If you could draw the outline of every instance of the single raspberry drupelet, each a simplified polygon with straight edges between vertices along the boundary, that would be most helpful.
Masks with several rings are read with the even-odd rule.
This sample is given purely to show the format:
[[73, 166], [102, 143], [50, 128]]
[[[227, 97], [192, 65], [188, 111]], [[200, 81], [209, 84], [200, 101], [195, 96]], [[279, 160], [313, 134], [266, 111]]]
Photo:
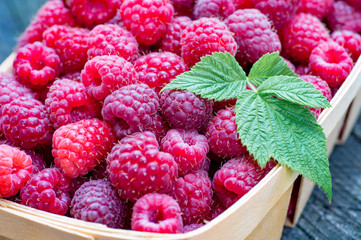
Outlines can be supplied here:
[[194, 224], [190, 224], [183, 227], [183, 233], [190, 232], [202, 227], [203, 225], [204, 227], [204, 224], [198, 223], [192, 223]]
[[301, 2], [300, 6], [298, 10], [298, 13], [302, 12], [311, 14], [317, 17], [321, 20], [331, 12], [333, 8], [334, 0], [325, 0], [321, 1], [317, 0], [301, 0]]
[[63, 73], [78, 71], [82, 69], [87, 60], [87, 55], [88, 45], [87, 43], [89, 31], [86, 29], [78, 28], [74, 28], [66, 26], [55, 25], [48, 29], [43, 33], [43, 42], [49, 47], [54, 49], [59, 57], [62, 63], [63, 67]]
[[21, 190], [20, 195], [21, 195], [22, 203], [27, 206], [41, 210], [60, 215], [65, 215], [69, 208], [70, 207], [71, 199], [69, 195], [70, 183], [70, 179], [64, 176], [58, 169], [54, 168], [47, 168], [38, 173], [33, 176]]
[[312, 50], [321, 42], [329, 40], [329, 35], [327, 30], [317, 17], [309, 14], [299, 13], [281, 29], [280, 36], [281, 40], [283, 49], [286, 55], [290, 57], [292, 61], [301, 63], [302, 64], [307, 64]]
[[333, 10], [326, 17], [326, 21], [328, 26], [332, 31], [341, 30], [347, 30], [355, 32], [361, 32], [361, 11], [359, 11], [354, 8], [345, 2], [343, 1], [336, 1], [333, 6]]
[[137, 59], [133, 66], [138, 73], [139, 77], [139, 81], [146, 84], [156, 92], [159, 93], [161, 89], [178, 75], [184, 72], [189, 70], [187, 66], [181, 57], [173, 53], [167, 52], [153, 52]]
[[129, 201], [134, 202], [142, 196], [148, 193], [166, 193], [172, 190], [174, 182], [178, 175], [178, 169], [177, 164], [169, 153], [159, 151], [158, 141], [153, 133], [147, 131], [142, 133], [136, 133], [124, 138], [117, 144], [112, 149], [107, 158], [107, 168], [110, 180], [115, 188], [118, 189], [118, 193], [121, 198]]
[[122, 4], [120, 9], [122, 17], [124, 24], [129, 31], [134, 35], [139, 43], [145, 45], [150, 45], [154, 44], [161, 39], [162, 35], [166, 30], [167, 24], [171, 22], [174, 12], [172, 4], [167, 0], [124, 0]]
[[133, 85], [125, 86], [115, 91], [106, 98], [102, 110], [102, 115], [104, 120], [112, 126], [118, 139], [119, 139], [136, 132], [148, 130], [153, 125], [153, 120], [156, 116], [159, 108], [159, 100], [157, 94], [145, 84], [131, 84]]
[[119, 197], [116, 190], [111, 186], [110, 182], [103, 180], [92, 180], [85, 183], [76, 191], [71, 203], [71, 209], [70, 213], [74, 218], [83, 220], [88, 222], [92, 222], [104, 224], [109, 227], [114, 228], [122, 228], [124, 225], [126, 217], [126, 205]]
[[185, 129], [194, 129], [200, 131], [206, 127], [211, 117], [213, 109], [213, 101], [211, 101], [198, 97], [193, 93], [188, 91], [176, 91], [166, 90], [160, 94], [160, 99], [161, 113], [164, 120], [168, 123], [170, 127], [174, 128]]
[[195, 19], [198, 19], [202, 17], [210, 17], [225, 18], [230, 15], [236, 10], [235, 6], [233, 2], [233, 0], [198, 0], [194, 6], [193, 15]]
[[315, 48], [313, 50], [310, 56], [309, 64], [312, 71], [318, 76], [322, 79], [326, 81], [331, 88], [341, 86], [351, 71], [353, 66], [353, 62], [351, 58], [343, 47], [338, 44], [334, 42], [325, 42], [320, 44]]
[[56, 166], [67, 176], [71, 178], [75, 178], [86, 174], [92, 170], [104, 160], [107, 154], [111, 149], [115, 141], [115, 136], [110, 126], [101, 120], [93, 118], [95, 119], [82, 120], [71, 124], [65, 125], [56, 130], [53, 136], [53, 146], [52, 153]]
[[22, 151], [17, 148], [9, 146], [10, 145], [0, 144], [0, 183], [1, 181], [0, 190], [0, 198], [6, 198], [14, 195], [18, 193], [20, 189], [24, 186], [29, 179], [33, 169], [32, 161], [30, 157], [23, 151]]
[[237, 50], [237, 44], [231, 33], [225, 24], [216, 18], [200, 18], [199, 20], [193, 21], [193, 23], [186, 27], [186, 29], [182, 31], [181, 38], [181, 54], [184, 60], [190, 68], [199, 61], [201, 57], [211, 54], [214, 52], [228, 52], [235, 57]]
[[127, 61], [121, 57], [112, 55], [112, 56], [105, 55], [103, 56], [97, 56], [90, 60], [86, 63], [84, 68], [81, 73], [82, 82], [86, 88], [87, 91], [90, 96], [98, 100], [103, 100], [114, 91], [120, 88], [137, 82], [138, 80], [138, 75], [134, 68], [133, 64]]
[[92, 59], [96, 56], [109, 55], [117, 55], [124, 58], [128, 61], [134, 61], [138, 56], [138, 45], [137, 41], [131, 33], [125, 29], [115, 24], [103, 24], [95, 27], [90, 31], [88, 41], [88, 59]]
[[166, 233], [183, 233], [183, 225], [181, 213], [181, 210], [178, 203], [173, 198], [168, 195], [164, 194], [151, 193], [145, 195], [138, 200], [133, 207], [133, 211], [131, 223], [132, 230], [139, 231], [147, 232]]
[[54, 81], [59, 75], [62, 70], [62, 65], [61, 61], [59, 57], [56, 53], [54, 49], [47, 47], [41, 42], [34, 42], [34, 43], [25, 45], [25, 46], [19, 49], [13, 63], [14, 73], [18, 81], [24, 85], [34, 89], [44, 88], [48, 83]]
[[277, 33], [272, 30], [272, 27], [266, 16], [257, 9], [242, 9], [236, 11], [225, 20], [226, 25], [227, 25], [232, 33], [234, 33], [234, 37], [238, 45], [238, 51], [237, 55], [239, 54], [246, 60], [252, 63], [256, 62], [260, 57], [267, 53], [281, 50], [281, 43]]
[[343, 46], [348, 53], [355, 63], [361, 54], [361, 35], [351, 31], [343, 30], [341, 31], [336, 31], [331, 34], [331, 39], [336, 42], [340, 45]]
[[206, 159], [206, 156], [209, 151], [209, 146], [206, 137], [200, 134], [195, 130], [173, 129], [168, 131], [166, 136], [162, 139], [161, 144], [161, 149], [165, 152], [170, 153], [174, 158], [178, 165], [179, 176], [183, 176], [187, 174], [201, 169]]

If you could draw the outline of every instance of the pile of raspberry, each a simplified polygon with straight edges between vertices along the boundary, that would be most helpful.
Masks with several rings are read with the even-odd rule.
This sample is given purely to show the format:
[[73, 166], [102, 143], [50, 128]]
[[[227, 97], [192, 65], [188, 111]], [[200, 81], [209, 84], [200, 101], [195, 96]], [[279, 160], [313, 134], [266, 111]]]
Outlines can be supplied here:
[[[194, 66], [203, 56], [218, 52], [230, 52], [246, 72], [263, 54], [278, 51], [291, 69], [322, 92], [329, 101], [347, 78], [361, 52], [361, 10], [356, 1], [274, 0], [123, 0], [52, 0], [45, 3], [19, 39], [12, 73], [0, 73], [0, 196], [34, 208], [60, 215], [66, 215], [86, 221], [104, 224], [109, 227], [161, 233], [180, 233], [194, 230], [208, 223], [245, 195], [268, 174], [277, 163], [272, 158], [264, 168], [260, 167], [239, 138], [235, 121], [234, 100], [215, 102], [187, 91], [160, 91], [168, 83]], [[323, 109], [310, 109], [317, 118]]]

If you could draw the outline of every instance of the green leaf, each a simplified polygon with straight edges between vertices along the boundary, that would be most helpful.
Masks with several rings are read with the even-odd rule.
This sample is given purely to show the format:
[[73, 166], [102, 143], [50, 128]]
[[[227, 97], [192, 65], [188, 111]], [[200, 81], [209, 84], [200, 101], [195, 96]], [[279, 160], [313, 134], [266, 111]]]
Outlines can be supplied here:
[[250, 82], [257, 87], [266, 79], [273, 76], [289, 76], [298, 77], [298, 75], [291, 70], [283, 59], [284, 58], [280, 57], [278, 52], [274, 52], [272, 53], [268, 53], [264, 55], [255, 63], [253, 65], [251, 69], [248, 77]]
[[162, 89], [162, 91], [169, 89], [176, 89], [187, 90], [200, 95], [202, 98], [213, 99], [217, 101], [225, 100], [237, 97], [240, 93], [246, 89], [246, 75], [233, 56], [227, 52], [225, 53], [217, 52], [201, 58], [201, 61], [196, 64], [192, 69], [179, 75]]
[[251, 91], [244, 91], [238, 96], [235, 109], [237, 129], [242, 144], [246, 145], [248, 150], [257, 160], [260, 166], [264, 166], [270, 158], [276, 159], [281, 165], [285, 165], [316, 183], [325, 191], [330, 201], [332, 197], [332, 184], [327, 153], [326, 142], [326, 138], [321, 126], [317, 123], [316, 119], [309, 110], [297, 104]]
[[265, 96], [272, 96], [280, 98], [295, 103], [305, 106], [316, 108], [322, 108], [331, 107], [330, 103], [327, 100], [320, 91], [315, 88], [311, 83], [306, 82], [298, 77], [288, 76], [275, 76], [267, 79], [258, 87], [258, 91], [260, 95]]

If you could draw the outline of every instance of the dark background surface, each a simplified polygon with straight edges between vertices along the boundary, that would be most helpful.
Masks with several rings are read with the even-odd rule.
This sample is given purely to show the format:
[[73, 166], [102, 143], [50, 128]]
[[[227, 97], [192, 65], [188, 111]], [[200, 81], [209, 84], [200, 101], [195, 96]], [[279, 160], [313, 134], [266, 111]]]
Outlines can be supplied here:
[[[295, 239], [299, 240], [318, 239], [361, 239], [361, 119], [359, 119], [355, 126], [351, 135], [344, 145], [336, 147], [330, 159], [331, 171], [333, 179], [333, 202], [329, 204], [326, 196], [320, 188], [316, 187], [296, 227], [284, 229], [282, 240], [288, 240]], [[27, 26], [39, 7], [46, 1], [44, 0], [0, 0], [0, 62], [2, 62], [12, 51], [16, 44], [16, 40], [21, 33]]]

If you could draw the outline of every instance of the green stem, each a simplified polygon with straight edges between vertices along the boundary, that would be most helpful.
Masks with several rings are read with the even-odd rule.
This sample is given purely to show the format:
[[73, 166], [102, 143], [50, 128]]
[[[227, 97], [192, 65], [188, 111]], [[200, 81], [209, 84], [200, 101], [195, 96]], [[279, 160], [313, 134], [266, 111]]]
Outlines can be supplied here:
[[248, 76], [246, 80], [247, 81], [247, 85], [251, 88], [252, 91], [257, 92], [257, 90], [253, 84], [249, 81]]

